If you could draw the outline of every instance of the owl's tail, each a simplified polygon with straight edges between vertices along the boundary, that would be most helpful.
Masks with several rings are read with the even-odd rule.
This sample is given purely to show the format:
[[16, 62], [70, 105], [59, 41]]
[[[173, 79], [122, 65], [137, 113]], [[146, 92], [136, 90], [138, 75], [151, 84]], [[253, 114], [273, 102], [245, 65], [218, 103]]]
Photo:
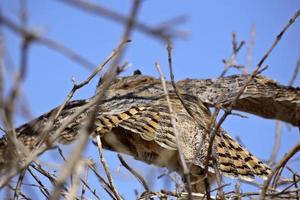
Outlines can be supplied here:
[[270, 168], [265, 164], [253, 155], [248, 151], [229, 136], [225, 131], [221, 131], [216, 137], [215, 139], [217, 159], [219, 168], [222, 174], [231, 177], [239, 178], [250, 181], [254, 179], [256, 175], [265, 179], [270, 173]]

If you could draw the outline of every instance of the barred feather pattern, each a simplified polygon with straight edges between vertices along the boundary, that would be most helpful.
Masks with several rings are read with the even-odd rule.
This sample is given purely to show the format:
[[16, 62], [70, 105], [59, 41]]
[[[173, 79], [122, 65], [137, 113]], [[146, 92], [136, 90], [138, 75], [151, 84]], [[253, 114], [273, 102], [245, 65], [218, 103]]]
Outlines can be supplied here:
[[[120, 120], [117, 124], [111, 121], [110, 127], [114, 126], [139, 135], [145, 141], [149, 142], [153, 141], [163, 148], [172, 151], [176, 151], [177, 147], [174, 131], [172, 126], [167, 104], [159, 81], [150, 77], [141, 76], [134, 79], [132, 77], [126, 78], [121, 82], [120, 81], [111, 89], [111, 93], [119, 97], [123, 95], [123, 88], [127, 88], [125, 92], [136, 99], [145, 99], [150, 100], [139, 107], [132, 107], [125, 112], [116, 114], [116, 116], [111, 115], [107, 118], [116, 118], [117, 115], [124, 120]], [[188, 113], [174, 92], [172, 91], [172, 87], [168, 84], [172, 106], [176, 114], [177, 128], [181, 135], [181, 140], [185, 157], [188, 162], [201, 168], [195, 168], [200, 171], [204, 168], [205, 159], [207, 155], [208, 141], [207, 132], [211, 116], [208, 107], [192, 95], [183, 94], [185, 104], [189, 107], [188, 109], [193, 112], [193, 116], [198, 119], [193, 119]], [[270, 172], [270, 168], [254, 156], [229, 136], [222, 128], [217, 135], [214, 145], [216, 151], [219, 170], [225, 175], [249, 180], [253, 179], [256, 175], [265, 178]], [[158, 156], [160, 155], [169, 155], [173, 153], [167, 152], [161, 154], [161, 148], [157, 151], [153, 150], [149, 153], [143, 152], [139, 155], [150, 155], [158, 160], [157, 161], [146, 158], [133, 154], [137, 159], [144, 160], [174, 169], [178, 169], [178, 166], [170, 166], [167, 159], [163, 159], [169, 157], [173, 158], [173, 156]], [[214, 170], [210, 162], [209, 170], [214, 174]], [[140, 146], [133, 142], [132, 146]], [[104, 124], [98, 127], [105, 127]], [[121, 117], [122, 114], [127, 117]], [[143, 149], [142, 146], [137, 149]], [[175, 164], [180, 165], [178, 161]], [[133, 91], [128, 91], [130, 89]]]
[[[171, 118], [166, 98], [159, 80], [148, 76], [134, 75], [135, 76], [126, 77], [115, 80], [106, 93], [105, 99], [99, 107], [99, 112], [95, 122], [95, 132], [91, 133], [92, 138], [99, 133], [102, 137], [104, 148], [133, 156], [137, 159], [182, 173], [182, 169], [178, 157], [176, 137], [171, 122]], [[170, 94], [171, 103], [174, 110], [177, 128], [180, 134], [180, 140], [179, 142], [182, 147], [184, 156], [191, 169], [192, 174], [201, 176], [207, 156], [207, 152], [209, 137], [209, 127], [211, 115], [208, 107], [195, 94], [180, 92], [188, 109], [192, 114], [190, 115], [173, 90], [172, 86], [168, 84], [167, 88]], [[217, 164], [221, 173], [227, 176], [240, 178], [248, 180], [252, 179], [256, 176], [266, 177], [270, 172], [270, 168], [259, 160], [233, 139], [222, 129], [217, 134], [215, 139], [213, 148], [217, 156]], [[16, 129], [18, 139], [29, 151], [33, 149], [34, 145], [43, 132], [49, 119], [56, 113], [58, 108], [57, 108]], [[94, 107], [91, 107], [80, 115], [72, 122], [67, 127], [60, 135], [58, 142], [65, 144], [73, 142], [78, 136], [80, 128], [86, 117]], [[62, 125], [69, 116], [92, 99], [70, 102], [65, 108], [54, 125], [54, 130]], [[0, 140], [0, 169], [6, 167], [8, 162], [14, 155], [9, 147], [7, 138], [5, 137]], [[214, 174], [214, 169], [210, 161], [209, 166], [210, 173]]]

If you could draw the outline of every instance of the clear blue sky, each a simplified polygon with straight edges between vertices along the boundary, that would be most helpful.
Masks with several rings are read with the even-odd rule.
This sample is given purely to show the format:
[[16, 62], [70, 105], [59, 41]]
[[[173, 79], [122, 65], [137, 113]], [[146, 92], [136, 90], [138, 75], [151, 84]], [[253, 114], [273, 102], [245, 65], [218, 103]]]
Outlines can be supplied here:
[[[269, 0], [263, 1], [257, 0], [202, 1], [192, 0], [188, 1], [170, 0], [145, 0], [139, 13], [139, 20], [153, 26], [176, 16], [183, 15], [187, 16], [187, 22], [177, 28], [186, 31], [190, 34], [186, 39], [179, 39], [174, 41], [174, 47], [173, 60], [176, 79], [191, 78], [210, 78], [217, 77], [223, 69], [222, 58], [228, 58], [231, 52], [231, 32], [236, 31], [238, 40], [245, 40], [246, 44], [239, 55], [238, 60], [240, 64], [246, 64], [246, 52], [252, 25], [256, 27], [255, 45], [253, 51], [253, 64], [250, 71], [270, 46], [279, 32], [296, 10], [300, 8], [300, 1], [294, 0]], [[50, 37], [72, 49], [96, 64], [101, 62], [116, 46], [122, 33], [123, 27], [112, 21], [82, 12], [58, 1], [48, 0], [31, 0], [29, 4], [29, 27], [41, 31], [43, 35]], [[36, 44], [31, 47], [29, 59], [28, 73], [24, 84], [23, 91], [27, 98], [34, 117], [37, 116], [62, 103], [72, 86], [71, 77], [75, 77], [77, 81], [82, 81], [88, 76], [90, 72], [67, 58], [43, 46]], [[272, 148], [276, 121], [263, 119], [247, 114], [248, 118], [229, 117], [223, 126], [234, 137], [238, 136], [252, 153], [263, 159], [269, 159]], [[158, 76], [153, 62], [159, 61], [167, 74], [167, 58], [164, 44], [140, 32], [135, 31], [124, 59], [133, 65], [125, 74], [131, 74], [133, 70], [138, 68], [145, 74]], [[298, 20], [288, 31], [266, 62], [269, 66], [268, 70], [263, 73], [265, 75], [283, 84], [287, 84], [300, 53], [300, 21]], [[134, 196], [132, 187], [142, 191], [140, 186], [122, 167], [115, 179], [122, 194], [131, 200]], [[4, 29], [6, 46], [14, 65], [18, 66], [20, 40], [16, 35]], [[300, 139], [296, 128], [283, 125], [283, 136], [280, 157]], [[107, 0], [100, 3], [124, 14], [129, 14], [131, 0]], [[19, 5], [17, 0], [0, 2], [2, 12], [16, 21]], [[152, 168], [127, 158], [133, 166], [148, 176], [159, 175]], [[96, 82], [81, 90], [74, 98], [86, 98], [93, 94]], [[107, 153], [107, 158], [114, 173], [119, 165], [115, 154]], [[21, 118], [16, 118], [16, 124], [21, 124], [27, 120]], [[89, 148], [87, 156], [97, 152]], [[299, 162], [290, 166], [300, 169]], [[294, 85], [299, 87], [299, 77]], [[232, 70], [231, 74], [239, 72]], [[159, 185], [154, 189], [159, 189]]]

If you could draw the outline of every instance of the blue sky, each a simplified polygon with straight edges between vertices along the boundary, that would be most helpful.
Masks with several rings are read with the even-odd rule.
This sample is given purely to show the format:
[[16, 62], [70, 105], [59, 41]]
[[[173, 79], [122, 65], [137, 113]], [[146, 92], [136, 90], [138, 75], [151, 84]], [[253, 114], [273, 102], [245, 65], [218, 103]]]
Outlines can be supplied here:
[[[138, 16], [138, 20], [153, 26], [177, 16], [183, 15], [187, 17], [186, 23], [178, 26], [178, 30], [184, 30], [190, 34], [187, 38], [174, 40], [174, 48], [173, 59], [175, 78], [178, 80], [186, 78], [211, 78], [218, 77], [223, 68], [222, 59], [228, 58], [231, 52], [231, 32], [236, 31], [238, 41], [245, 40], [246, 44], [241, 51], [238, 57], [239, 64], [245, 64], [248, 44], [250, 37], [251, 27], [255, 26], [256, 32], [253, 53], [253, 61], [250, 72], [270, 46], [279, 32], [296, 10], [300, 8], [300, 2], [296, 0], [268, 0], [264, 1], [254, 0], [239, 1], [235, 0], [221, 1], [202, 1], [192, 0], [188, 1], [170, 0], [160, 1], [156, 0], [145, 0]], [[58, 1], [48, 0], [30, 0], [29, 5], [29, 27], [40, 31], [43, 35], [50, 37], [72, 49], [92, 62], [98, 64], [115, 48], [121, 37], [123, 26], [112, 21], [82, 12]], [[23, 92], [28, 100], [33, 116], [37, 116], [62, 103], [72, 86], [71, 77], [75, 77], [78, 82], [83, 80], [91, 73], [83, 67], [52, 50], [38, 44], [33, 44], [30, 49], [28, 72], [23, 88]], [[222, 126], [234, 137], [238, 136], [252, 153], [263, 159], [269, 159], [272, 147], [276, 122], [246, 114], [250, 118], [244, 119], [232, 116], [228, 118]], [[144, 74], [158, 76], [154, 63], [159, 61], [167, 75], [167, 56], [164, 44], [140, 32], [135, 31], [124, 58], [133, 65], [123, 74], [131, 74], [133, 70], [140, 69]], [[295, 65], [300, 54], [300, 21], [298, 20], [287, 32], [265, 63], [270, 66], [263, 74], [283, 84], [287, 84], [292, 74]], [[20, 40], [16, 35], [4, 28], [5, 44], [14, 65], [18, 68]], [[127, 173], [125, 169], [121, 169], [120, 174], [116, 176], [116, 181], [122, 194], [130, 199], [134, 197], [133, 190], [123, 186], [129, 184], [141, 191], [141, 187]], [[300, 139], [296, 128], [283, 125], [282, 147], [280, 153], [280, 157]], [[129, 14], [131, 1], [105, 0], [98, 3], [124, 14]], [[0, 2], [2, 12], [16, 21], [19, 5], [17, 0]], [[94, 92], [96, 81], [77, 93], [74, 99], [90, 97]], [[128, 158], [134, 166], [145, 174], [155, 167], [147, 167]], [[115, 158], [115, 154], [107, 153], [107, 157], [111, 164], [112, 170], [116, 170], [119, 165]], [[15, 124], [21, 124], [27, 120], [17, 116]], [[291, 166], [300, 169], [299, 162]], [[300, 82], [298, 78], [294, 86], [299, 86]], [[240, 73], [233, 69], [229, 74]], [[91, 146], [87, 153], [93, 151]]]

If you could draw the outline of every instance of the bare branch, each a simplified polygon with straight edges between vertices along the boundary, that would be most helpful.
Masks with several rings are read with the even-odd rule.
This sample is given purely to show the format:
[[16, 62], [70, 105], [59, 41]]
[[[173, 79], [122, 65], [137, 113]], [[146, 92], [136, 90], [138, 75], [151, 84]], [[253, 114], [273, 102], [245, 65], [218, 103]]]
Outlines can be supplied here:
[[80, 177], [82, 170], [83, 172], [84, 164], [85, 164], [83, 160], [81, 160], [76, 166], [74, 170], [74, 177], [72, 182], [71, 187], [67, 194], [66, 195], [66, 199], [68, 200], [72, 200], [76, 198], [77, 189], [78, 189], [80, 182], [81, 178]]
[[28, 171], [34, 179], [40, 186], [39, 188], [41, 192], [45, 197], [46, 198], [48, 199], [50, 194], [47, 188], [38, 177], [39, 176], [37, 176], [32, 172], [30, 168], [27, 169]]
[[294, 83], [299, 73], [300, 69], [300, 56], [299, 54], [299, 58], [298, 58], [296, 66], [295, 66], [293, 74], [288, 84], [290, 86], [292, 86]]
[[93, 70], [93, 67], [96, 66], [96, 65], [87, 60], [77, 53], [63, 45], [56, 41], [52, 39], [45, 37], [42, 36], [37, 33], [32, 32], [20, 27], [12, 21], [0, 14], [0, 23], [2, 23], [11, 30], [16, 33], [21, 35], [23, 38], [27, 38], [27, 40], [34, 41], [46, 46], [47, 47], [56, 51], [67, 57], [71, 60], [75, 62], [89, 70]]
[[171, 121], [174, 132], [176, 138], [176, 142], [179, 156], [180, 162], [183, 169], [184, 177], [186, 178], [187, 184], [188, 182], [187, 188], [189, 195], [189, 199], [191, 199], [191, 187], [190, 180], [189, 169], [187, 166], [184, 156], [182, 146], [181, 134], [178, 130], [176, 124], [175, 114], [173, 110], [172, 106], [168, 93], [163, 72], [161, 70], [160, 65], [157, 61], [155, 64], [155, 65], [159, 73], [161, 81], [166, 98], [167, 103], [171, 118]]
[[98, 179], [103, 188], [109, 195], [112, 199], [116, 200], [116, 196], [115, 198], [113, 191], [112, 193], [112, 189], [109, 183], [107, 183], [105, 179], [98, 173], [95, 167], [94, 163], [89, 163], [88, 165], [91, 170], [92, 170], [94, 174]]
[[118, 154], [118, 158], [123, 166], [132, 174], [133, 174], [142, 185], [144, 188], [146, 192], [150, 192], [150, 189], [147, 183], [143, 177], [136, 171], [126, 163], [126, 162], [120, 154]]
[[256, 26], [254, 25], [252, 25], [250, 33], [250, 37], [247, 47], [247, 56], [246, 69], [250, 69], [251, 65], [252, 67], [253, 59], [253, 49], [255, 44], [256, 30]]
[[117, 200], [122, 200], [121, 196], [119, 194], [116, 189], [115, 185], [114, 185], [112, 177], [110, 173], [109, 168], [103, 155], [103, 153], [101, 139], [99, 135], [96, 136], [97, 141], [99, 156], [100, 156], [100, 160], [104, 168], [106, 176], [107, 176], [109, 183], [114, 194]]
[[[208, 172], [208, 167], [209, 161], [211, 158], [213, 144], [216, 134], [220, 128], [222, 124], [231, 112], [233, 108], [233, 106], [243, 93], [248, 85], [252, 81], [254, 77], [261, 73], [261, 69], [264, 62], [268, 57], [272, 51], [276, 46], [280, 40], [283, 35], [287, 30], [294, 22], [296, 19], [300, 14], [300, 10], [298, 10], [283, 29], [277, 36], [274, 42], [262, 58], [257, 65], [256, 69], [253, 72], [249, 78], [243, 86], [229, 105], [226, 109], [224, 113], [221, 117], [217, 124], [212, 128], [209, 135], [210, 135], [209, 147], [207, 152], [207, 156], [205, 170], [205, 174], [209, 173]], [[264, 197], [265, 192], [260, 196]], [[268, 185], [266, 181], [265, 185]], [[267, 186], [263, 187], [267, 188]]]
[[271, 155], [271, 156], [268, 163], [271, 167], [274, 163], [275, 164], [277, 154], [278, 154], [280, 148], [281, 142], [281, 122], [277, 120], [276, 119], [275, 132], [275, 141]]
[[25, 173], [26, 173], [26, 169], [24, 170], [20, 173], [19, 178], [14, 191], [15, 191], [14, 194], [14, 200], [18, 200], [20, 192], [20, 188], [24, 179]]
[[219, 77], [224, 77], [227, 72], [228, 72], [230, 68], [235, 68], [240, 70], [246, 73], [246, 67], [242, 65], [239, 65], [237, 61], [237, 55], [241, 48], [244, 46], [245, 42], [243, 41], [240, 42], [238, 46], [237, 43], [236, 38], [236, 34], [234, 31], [232, 34], [232, 52], [230, 56], [227, 60], [223, 59], [223, 63], [225, 64], [225, 67], [223, 71], [220, 75]]
[[260, 195], [260, 200], [264, 200], [266, 196], [267, 190], [272, 178], [278, 171], [279, 170], [284, 167], [289, 160], [298, 152], [300, 151], [300, 143], [297, 143], [294, 147], [287, 152], [283, 158], [279, 161], [275, 167], [271, 172], [267, 179], [265, 181], [262, 188]]
[[[102, 17], [105, 17], [119, 23], [123, 24], [127, 24], [130, 18], [122, 15], [118, 13], [103, 7], [98, 4], [95, 4], [91, 2], [79, 0], [59, 0], [62, 2], [70, 5], [80, 9], [89, 13], [92, 13], [98, 15]], [[140, 31], [150, 36], [163, 40], [163, 42], [165, 42], [174, 37], [183, 37], [187, 34], [177, 31], [173, 30], [169, 23], [168, 22], [168, 26], [160, 26], [152, 28], [136, 20], [135, 20], [133, 28], [135, 28]], [[174, 22], [178, 22], [177, 20]]]

